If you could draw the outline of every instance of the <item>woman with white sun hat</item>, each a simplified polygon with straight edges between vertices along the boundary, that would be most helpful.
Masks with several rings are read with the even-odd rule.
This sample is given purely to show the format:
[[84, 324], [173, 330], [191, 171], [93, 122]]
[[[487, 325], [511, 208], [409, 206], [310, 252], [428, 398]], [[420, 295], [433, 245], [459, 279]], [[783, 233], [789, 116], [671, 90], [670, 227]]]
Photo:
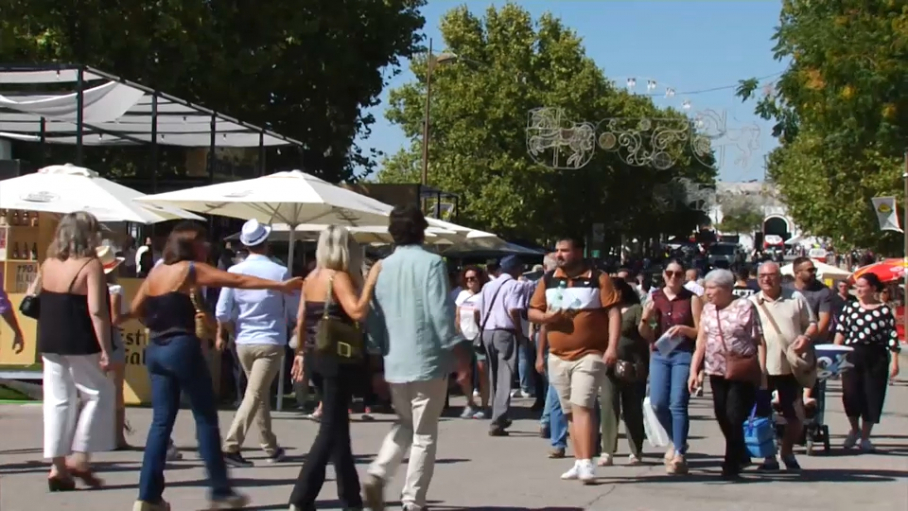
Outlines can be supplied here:
[[126, 440], [126, 434], [128, 427], [125, 417], [125, 409], [124, 388], [126, 359], [125, 348], [119, 328], [119, 324], [128, 312], [129, 308], [123, 287], [118, 283], [116, 270], [126, 258], [116, 256], [111, 246], [103, 245], [96, 248], [97, 256], [102, 265], [107, 282], [110, 299], [110, 307], [112, 331], [111, 336], [112, 349], [109, 360], [109, 373], [116, 389], [116, 449], [123, 450], [130, 448]]

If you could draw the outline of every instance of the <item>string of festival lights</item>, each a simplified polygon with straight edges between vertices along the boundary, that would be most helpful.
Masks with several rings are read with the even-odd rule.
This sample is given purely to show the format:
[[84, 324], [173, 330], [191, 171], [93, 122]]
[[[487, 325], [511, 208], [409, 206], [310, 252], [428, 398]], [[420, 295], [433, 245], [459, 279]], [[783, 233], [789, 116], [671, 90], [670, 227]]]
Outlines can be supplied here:
[[[692, 101], [686, 97], [726, 90], [735, 89], [739, 87], [740, 83], [679, 92], [676, 87], [665, 85], [658, 80], [650, 78], [630, 76], [632, 77], [622, 77], [611, 80], [616, 87], [623, 81], [627, 90], [633, 94], [642, 96], [672, 98], [679, 96], [683, 98], [681, 109], [690, 110], [692, 107]], [[763, 84], [764, 81], [780, 76], [785, 71], [781, 71], [767, 75], [761, 76], [756, 78], [764, 89], [764, 93], [768, 95], [772, 93], [774, 82]], [[638, 83], [645, 84], [646, 92], [637, 92]]]

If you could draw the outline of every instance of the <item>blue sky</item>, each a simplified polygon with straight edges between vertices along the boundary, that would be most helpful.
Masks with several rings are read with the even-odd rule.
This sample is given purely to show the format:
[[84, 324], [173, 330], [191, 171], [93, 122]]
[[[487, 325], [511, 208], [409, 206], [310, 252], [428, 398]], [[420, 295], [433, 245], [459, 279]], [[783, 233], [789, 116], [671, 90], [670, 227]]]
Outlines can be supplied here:
[[[677, 92], [673, 98], [656, 98], [657, 104], [681, 108], [685, 100], [691, 101], [690, 113], [711, 111], [726, 115], [728, 134], [713, 144], [721, 151], [720, 180], [739, 181], [763, 178], [763, 156], [776, 145], [770, 133], [771, 125], [754, 116], [752, 103], [743, 103], [734, 96], [734, 87], [694, 94], [682, 93], [737, 85], [739, 79], [772, 75], [783, 71], [784, 64], [773, 59], [771, 37], [778, 20], [781, 4], [779, 0], [726, 1], [640, 0], [524, 0], [516, 2], [537, 17], [546, 11], [557, 15], [583, 38], [587, 51], [609, 78], [624, 86], [628, 78], [636, 78], [638, 92], [645, 92], [646, 80], [656, 80], [660, 91], [669, 86]], [[377, 120], [370, 138], [360, 142], [363, 147], [374, 147], [390, 154], [409, 144], [400, 129], [385, 120], [386, 101], [388, 90], [414, 79], [405, 62], [404, 72], [394, 78], [382, 94], [382, 103], [371, 110]], [[490, 5], [503, 6], [503, 1], [475, 0], [430, 0], [423, 11], [426, 21], [424, 34], [433, 38], [437, 52], [445, 48], [437, 25], [444, 13], [454, 7], [465, 3], [474, 12], [481, 13]], [[742, 144], [732, 142], [749, 132], [752, 150], [740, 150]]]

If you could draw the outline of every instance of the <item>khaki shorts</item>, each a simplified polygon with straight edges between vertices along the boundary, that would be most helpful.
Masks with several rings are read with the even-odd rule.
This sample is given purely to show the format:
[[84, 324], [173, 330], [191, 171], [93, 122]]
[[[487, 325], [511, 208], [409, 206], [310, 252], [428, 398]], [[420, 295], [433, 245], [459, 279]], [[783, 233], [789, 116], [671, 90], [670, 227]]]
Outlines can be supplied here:
[[606, 374], [606, 367], [601, 354], [593, 353], [584, 356], [578, 360], [568, 361], [553, 355], [548, 356], [548, 374], [549, 382], [555, 389], [558, 395], [561, 406], [565, 414], [571, 413], [571, 406], [573, 405], [591, 409], [595, 407], [598, 397], [598, 392], [602, 381]]

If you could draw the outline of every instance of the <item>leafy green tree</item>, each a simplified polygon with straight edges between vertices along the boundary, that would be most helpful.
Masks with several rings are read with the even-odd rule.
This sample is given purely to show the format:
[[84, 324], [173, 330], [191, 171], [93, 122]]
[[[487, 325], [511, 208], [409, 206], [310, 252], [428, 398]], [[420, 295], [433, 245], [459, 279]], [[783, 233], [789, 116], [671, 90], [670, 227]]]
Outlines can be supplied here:
[[870, 200], [874, 196], [901, 195], [903, 154], [908, 136], [908, 92], [904, 78], [908, 73], [908, 4], [886, 0], [821, 2], [806, 0], [785, 0], [782, 7], [781, 22], [774, 37], [776, 58], [790, 62], [770, 93], [765, 95], [757, 79], [743, 80], [737, 94], [743, 98], [756, 100], [756, 113], [775, 122], [774, 133], [783, 144], [770, 155], [767, 173], [777, 185], [793, 219], [803, 229], [817, 236], [827, 237], [842, 247], [859, 246], [886, 252], [900, 246], [900, 237], [879, 232]]
[[744, 233], [751, 233], [759, 229], [764, 219], [764, 215], [761, 206], [754, 199], [744, 196], [730, 196], [720, 198], [720, 204], [722, 212], [722, 218], [721, 222], [717, 227], [724, 232], [729, 232], [737, 234]]
[[[449, 11], [440, 22], [446, 50], [459, 58], [433, 61], [428, 185], [459, 195], [459, 218], [465, 223], [508, 236], [542, 241], [563, 234], [588, 235], [595, 223], [603, 223], [611, 234], [647, 232], [657, 234], [679, 229], [668, 221], [686, 218], [686, 234], [698, 223], [694, 219], [676, 214], [679, 210], [692, 211], [689, 205], [667, 201], [662, 209], [651, 206], [654, 189], [682, 176], [712, 184], [715, 173], [692, 157], [689, 144], [672, 143], [665, 149], [676, 163], [663, 171], [650, 166], [631, 166], [615, 153], [596, 148], [595, 124], [604, 119], [674, 118], [686, 127], [689, 121], [680, 112], [658, 110], [649, 98], [632, 95], [615, 87], [585, 52], [580, 37], [549, 13], [534, 19], [525, 9], [510, 3], [477, 16], [464, 6]], [[425, 55], [414, 59], [411, 68], [417, 80], [391, 91], [387, 119], [400, 126], [412, 143], [410, 148], [384, 160], [378, 179], [383, 182], [419, 182], [428, 61]], [[580, 152], [563, 146], [559, 155], [562, 166], [580, 154], [579, 169], [555, 170], [550, 153], [532, 155], [532, 142], [528, 133], [528, 114], [542, 107], [557, 108], [561, 118], [558, 131], [565, 140], [589, 145]], [[571, 136], [588, 132], [589, 138]]]
[[[90, 65], [300, 140], [306, 145], [301, 154], [292, 150], [269, 156], [269, 165], [300, 165], [326, 179], [336, 181], [353, 179], [354, 168], [373, 169], [375, 158], [354, 145], [356, 136], [368, 133], [374, 119], [362, 110], [375, 104], [384, 84], [385, 70], [417, 51], [424, 20], [419, 11], [426, 0], [367, 0], [348, 2], [301, 1], [215, 2], [204, 0], [142, 0], [59, 2], [48, 0], [5, 0], [0, 19], [0, 62], [29, 63], [65, 62]], [[116, 158], [117, 162], [107, 161], [105, 166], [140, 166], [148, 152], [116, 150], [88, 151], [85, 157]], [[181, 154], [173, 154], [172, 162], [176, 168]]]

